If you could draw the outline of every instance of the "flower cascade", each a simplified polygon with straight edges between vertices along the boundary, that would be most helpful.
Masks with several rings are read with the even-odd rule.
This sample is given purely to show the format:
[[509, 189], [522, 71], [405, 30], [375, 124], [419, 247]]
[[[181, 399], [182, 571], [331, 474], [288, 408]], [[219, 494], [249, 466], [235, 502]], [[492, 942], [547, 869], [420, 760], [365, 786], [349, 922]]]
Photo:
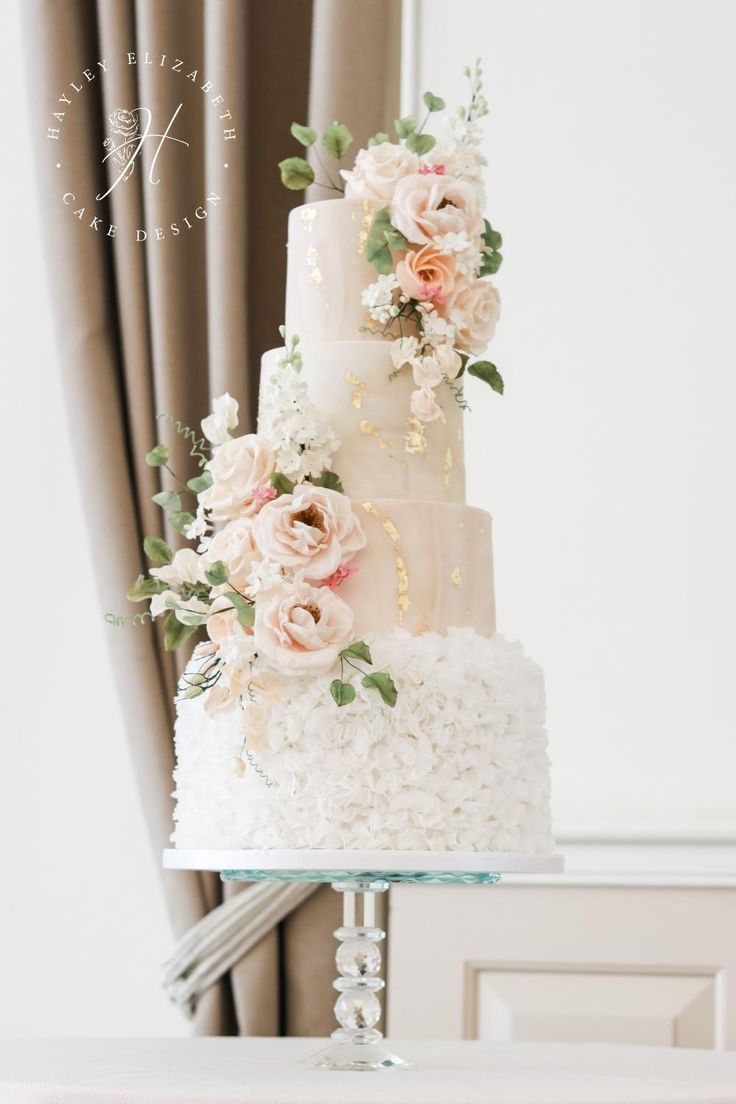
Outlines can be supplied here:
[[[269, 705], [279, 698], [279, 687], [289, 676], [334, 676], [328, 687], [337, 707], [355, 700], [355, 690], [349, 675], [360, 674], [363, 687], [373, 689], [388, 706], [396, 704], [396, 688], [388, 672], [373, 671], [369, 645], [353, 636], [353, 610], [337, 591], [357, 569], [350, 561], [367, 544], [361, 523], [329, 462], [339, 442], [330, 428], [318, 418], [299, 376], [301, 360], [296, 336], [287, 345], [267, 396], [259, 433], [233, 436], [238, 423], [238, 403], [228, 393], [214, 400], [212, 413], [201, 422], [203, 438], [196, 441], [201, 471], [186, 483], [169, 468], [169, 450], [160, 443], [145, 456], [149, 466], [166, 469], [181, 490], [159, 492], [153, 499], [164, 510], [171, 526], [198, 545], [173, 551], [163, 538], [146, 537], [143, 548], [151, 566], [128, 591], [130, 601], [149, 601], [150, 618], [162, 618], [165, 649], [174, 650], [202, 628], [207, 638], [198, 643], [178, 689], [183, 700], [206, 695], [205, 708], [211, 714], [238, 708], [243, 712], [244, 743], [239, 761], [243, 767], [265, 732]], [[181, 508], [184, 494], [196, 500], [195, 514]], [[195, 433], [179, 423], [172, 423], [191, 440]]]
[[[396, 143], [385, 133], [377, 133], [357, 155], [352, 169], [339, 169], [346, 198], [362, 201], [372, 213], [364, 254], [376, 271], [376, 279], [363, 290], [362, 299], [372, 324], [368, 331], [392, 340], [391, 355], [395, 373], [411, 371], [415, 387], [410, 400], [412, 416], [426, 423], [444, 416], [435, 394], [438, 386], [446, 385], [460, 405], [465, 406], [461, 378], [465, 372], [481, 379], [501, 395], [505, 384], [495, 364], [479, 359], [494, 335], [500, 312], [499, 293], [488, 277], [496, 273], [502, 263], [501, 236], [482, 215], [485, 204], [481, 119], [488, 114], [479, 61], [474, 68], [463, 70], [470, 83], [470, 100], [446, 124], [440, 141], [424, 130], [431, 116], [446, 109], [444, 100], [430, 92], [424, 93], [425, 119], [409, 115], [395, 121]], [[280, 163], [282, 183], [295, 190], [312, 183], [341, 192], [333, 174], [325, 185], [316, 180], [310, 163], [294, 156]], [[343, 124], [333, 123], [321, 140], [325, 150], [340, 162], [353, 141], [351, 133]], [[316, 131], [294, 123], [290, 132], [304, 147], [314, 147], [320, 165]]]

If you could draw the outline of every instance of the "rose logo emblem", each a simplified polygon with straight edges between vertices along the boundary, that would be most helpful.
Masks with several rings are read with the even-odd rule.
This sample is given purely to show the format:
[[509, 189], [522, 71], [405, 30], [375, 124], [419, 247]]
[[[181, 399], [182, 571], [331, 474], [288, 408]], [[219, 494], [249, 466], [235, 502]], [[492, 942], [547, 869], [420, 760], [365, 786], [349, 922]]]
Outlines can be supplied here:
[[103, 146], [107, 152], [105, 160], [110, 155], [123, 171], [119, 181], [123, 182], [131, 176], [135, 166], [135, 157], [140, 137], [140, 113], [139, 109], [130, 110], [126, 108], [118, 107], [108, 115], [108, 128], [113, 134], [118, 136], [118, 141], [111, 137], [105, 139]]

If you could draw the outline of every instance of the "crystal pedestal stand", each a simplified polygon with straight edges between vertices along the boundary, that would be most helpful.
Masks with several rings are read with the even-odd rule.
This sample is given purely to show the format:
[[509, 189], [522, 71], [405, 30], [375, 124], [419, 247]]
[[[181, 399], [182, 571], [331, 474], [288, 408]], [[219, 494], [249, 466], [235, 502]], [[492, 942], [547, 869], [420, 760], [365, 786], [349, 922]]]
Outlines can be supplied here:
[[343, 895], [343, 924], [334, 934], [339, 943], [336, 955], [336, 965], [339, 976], [333, 984], [339, 995], [335, 1004], [335, 1014], [340, 1026], [332, 1035], [332, 1044], [308, 1060], [308, 1065], [314, 1068], [337, 1070], [376, 1070], [410, 1065], [390, 1050], [376, 1026], [381, 1016], [381, 1005], [378, 995], [386, 983], [378, 976], [382, 960], [380, 945], [386, 934], [376, 923], [375, 895], [389, 889], [389, 881], [357, 879], [332, 883], [333, 889]]

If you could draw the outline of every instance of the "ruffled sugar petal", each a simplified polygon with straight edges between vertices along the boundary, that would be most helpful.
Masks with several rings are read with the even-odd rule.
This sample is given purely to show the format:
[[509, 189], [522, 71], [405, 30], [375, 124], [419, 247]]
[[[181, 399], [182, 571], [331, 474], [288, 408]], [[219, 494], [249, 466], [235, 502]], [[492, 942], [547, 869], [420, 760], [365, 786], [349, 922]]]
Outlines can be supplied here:
[[368, 638], [376, 670], [389, 670], [398, 687], [397, 705], [390, 710], [354, 676], [355, 701], [338, 709], [329, 693], [330, 676], [285, 678], [281, 699], [270, 708], [266, 736], [253, 756], [272, 784], [268, 787], [249, 765], [241, 778], [231, 769], [243, 743], [239, 710], [209, 719], [199, 698], [181, 703], [176, 729], [176, 846], [194, 848], [286, 848], [550, 851], [549, 774], [544, 723], [544, 687], [540, 669], [525, 656], [521, 646], [498, 635], [485, 639], [469, 629], [451, 629], [445, 637], [430, 632], [417, 637], [397, 628], [393, 633]]

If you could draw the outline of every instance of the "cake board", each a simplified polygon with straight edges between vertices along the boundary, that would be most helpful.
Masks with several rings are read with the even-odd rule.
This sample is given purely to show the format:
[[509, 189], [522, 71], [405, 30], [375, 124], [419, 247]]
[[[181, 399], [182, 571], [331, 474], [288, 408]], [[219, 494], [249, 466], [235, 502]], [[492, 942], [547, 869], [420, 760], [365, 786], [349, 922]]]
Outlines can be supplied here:
[[479, 852], [293, 849], [289, 850], [230, 850], [166, 849], [163, 861], [167, 869], [218, 871], [224, 881], [282, 881], [328, 883], [343, 896], [343, 924], [334, 933], [339, 944], [336, 956], [338, 977], [333, 984], [338, 993], [334, 1011], [340, 1026], [332, 1035], [332, 1043], [307, 1061], [311, 1068], [360, 1071], [406, 1068], [411, 1064], [390, 1050], [377, 1026], [382, 1010], [378, 995], [386, 984], [379, 976], [381, 965], [380, 943], [386, 934], [376, 923], [375, 895], [386, 891], [392, 883], [496, 885], [505, 874], [560, 873], [565, 863], [560, 854], [543, 855], [499, 852]]

